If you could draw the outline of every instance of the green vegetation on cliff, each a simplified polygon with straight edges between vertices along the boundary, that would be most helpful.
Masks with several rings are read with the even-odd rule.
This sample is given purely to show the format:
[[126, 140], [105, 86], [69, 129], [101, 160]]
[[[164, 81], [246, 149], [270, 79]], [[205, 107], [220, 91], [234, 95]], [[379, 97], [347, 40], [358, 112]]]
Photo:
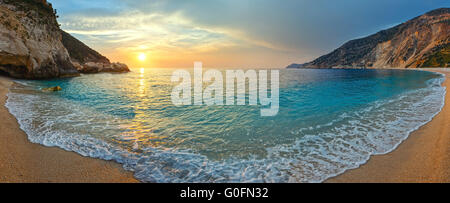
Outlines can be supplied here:
[[433, 54], [427, 57], [427, 58], [423, 64], [422, 63], [421, 67], [448, 67], [450, 62], [450, 43], [447, 44], [441, 47]]
[[[9, 4], [14, 5], [16, 10], [24, 12], [31, 19], [39, 21], [37, 22], [43, 24], [48, 24], [59, 28], [59, 25], [56, 19], [57, 18], [56, 14], [56, 10], [52, 9], [52, 4], [47, 2], [44, 0], [19, 0], [21, 1], [15, 0], [0, 0], [5, 4]], [[33, 14], [38, 15], [36, 16], [32, 16]]]

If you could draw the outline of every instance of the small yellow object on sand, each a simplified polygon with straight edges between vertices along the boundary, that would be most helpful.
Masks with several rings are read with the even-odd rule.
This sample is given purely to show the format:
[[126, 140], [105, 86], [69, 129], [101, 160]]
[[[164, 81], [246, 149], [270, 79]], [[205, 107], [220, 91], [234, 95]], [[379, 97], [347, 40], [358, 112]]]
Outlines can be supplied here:
[[41, 90], [46, 91], [54, 91], [52, 92], [56, 91], [60, 91], [63, 89], [59, 86], [54, 86], [56, 87], [44, 88]]

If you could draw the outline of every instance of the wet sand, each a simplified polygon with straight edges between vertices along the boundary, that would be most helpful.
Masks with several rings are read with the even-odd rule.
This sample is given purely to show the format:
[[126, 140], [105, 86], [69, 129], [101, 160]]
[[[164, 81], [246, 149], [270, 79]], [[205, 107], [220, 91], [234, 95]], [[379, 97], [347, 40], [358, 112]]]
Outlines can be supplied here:
[[12, 116], [4, 105], [7, 98], [8, 89], [13, 83], [11, 79], [0, 76], [0, 113], [1, 117], [0, 122], [0, 183], [11, 182], [17, 183], [24, 182], [84, 182], [117, 183], [117, 182], [128, 183], [139, 182], [134, 178], [132, 173], [124, 170], [121, 165], [111, 161], [106, 161], [82, 156], [73, 152], [69, 152], [55, 147], [46, 147], [39, 144], [31, 143], [28, 139], [26, 134], [21, 130], [17, 121], [14, 116]]
[[445, 69], [426, 69], [424, 70], [438, 72], [446, 74], [446, 79], [443, 85], [447, 87], [446, 102], [441, 112], [433, 118], [433, 120], [412, 133], [397, 149], [392, 152], [385, 155], [378, 155], [374, 156], [365, 164], [356, 169], [350, 170], [336, 177], [327, 180], [328, 183], [353, 182], [373, 182], [377, 183], [390, 182], [394, 183], [417, 182], [421, 183], [436, 182], [441, 182], [450, 183], [450, 107], [448, 103], [450, 100], [450, 94], [448, 93], [450, 86], [450, 68]]

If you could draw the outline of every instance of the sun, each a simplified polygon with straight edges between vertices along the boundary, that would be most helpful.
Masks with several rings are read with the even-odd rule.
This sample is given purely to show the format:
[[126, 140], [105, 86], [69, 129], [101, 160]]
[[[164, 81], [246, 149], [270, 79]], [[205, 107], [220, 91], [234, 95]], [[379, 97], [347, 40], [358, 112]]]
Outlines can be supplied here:
[[145, 53], [141, 53], [138, 55], [138, 59], [143, 62], [144, 61], [145, 61], [147, 56], [146, 55]]

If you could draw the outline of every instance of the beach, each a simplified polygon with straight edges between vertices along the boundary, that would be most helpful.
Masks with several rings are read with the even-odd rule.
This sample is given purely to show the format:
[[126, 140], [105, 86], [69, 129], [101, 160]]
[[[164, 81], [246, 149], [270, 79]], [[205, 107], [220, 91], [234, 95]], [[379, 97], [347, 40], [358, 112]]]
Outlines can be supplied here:
[[110, 161], [106, 161], [82, 156], [73, 152], [69, 152], [55, 147], [47, 147], [29, 142], [26, 135], [20, 128], [15, 117], [11, 115], [5, 105], [7, 97], [8, 89], [13, 83], [11, 79], [0, 76], [0, 116], [1, 114], [0, 126], [0, 183], [10, 183], [33, 182], [31, 183], [68, 182], [82, 183], [84, 182], [107, 183], [131, 183], [138, 182], [133, 176], [132, 172], [125, 171], [120, 164]]
[[[0, 122], [0, 166], [0, 182], [121, 182], [126, 183], [137, 182], [132, 173], [124, 170], [121, 165], [115, 162], [85, 157], [73, 152], [69, 152], [56, 147], [46, 147], [42, 145], [32, 143], [27, 139], [27, 135], [21, 130], [15, 117], [11, 115], [5, 105], [8, 89], [13, 83], [11, 79], [4, 77], [0, 77], [0, 114], [3, 118]], [[333, 183], [346, 182], [450, 182], [450, 159], [449, 155], [450, 133], [450, 106], [446, 103], [441, 112], [435, 116], [433, 120], [412, 133], [396, 150], [385, 155], [372, 156], [368, 162], [356, 169], [350, 170], [336, 177], [329, 179], [325, 182]], [[434, 69], [425, 70], [445, 73], [447, 78], [443, 84], [448, 90], [449, 84], [450, 70]], [[446, 102], [449, 98], [449, 94], [446, 94]]]
[[328, 179], [326, 182], [331, 183], [354, 182], [373, 182], [378, 183], [383, 182], [394, 183], [417, 182], [422, 183], [439, 182], [450, 182], [450, 107], [448, 103], [450, 96], [448, 93], [450, 85], [450, 70], [439, 69], [424, 69], [427, 70], [446, 74], [446, 79], [443, 84], [447, 89], [445, 104], [441, 112], [433, 118], [433, 120], [412, 133], [398, 148], [388, 154], [372, 156], [368, 162], [356, 169], [350, 170], [336, 177]]

